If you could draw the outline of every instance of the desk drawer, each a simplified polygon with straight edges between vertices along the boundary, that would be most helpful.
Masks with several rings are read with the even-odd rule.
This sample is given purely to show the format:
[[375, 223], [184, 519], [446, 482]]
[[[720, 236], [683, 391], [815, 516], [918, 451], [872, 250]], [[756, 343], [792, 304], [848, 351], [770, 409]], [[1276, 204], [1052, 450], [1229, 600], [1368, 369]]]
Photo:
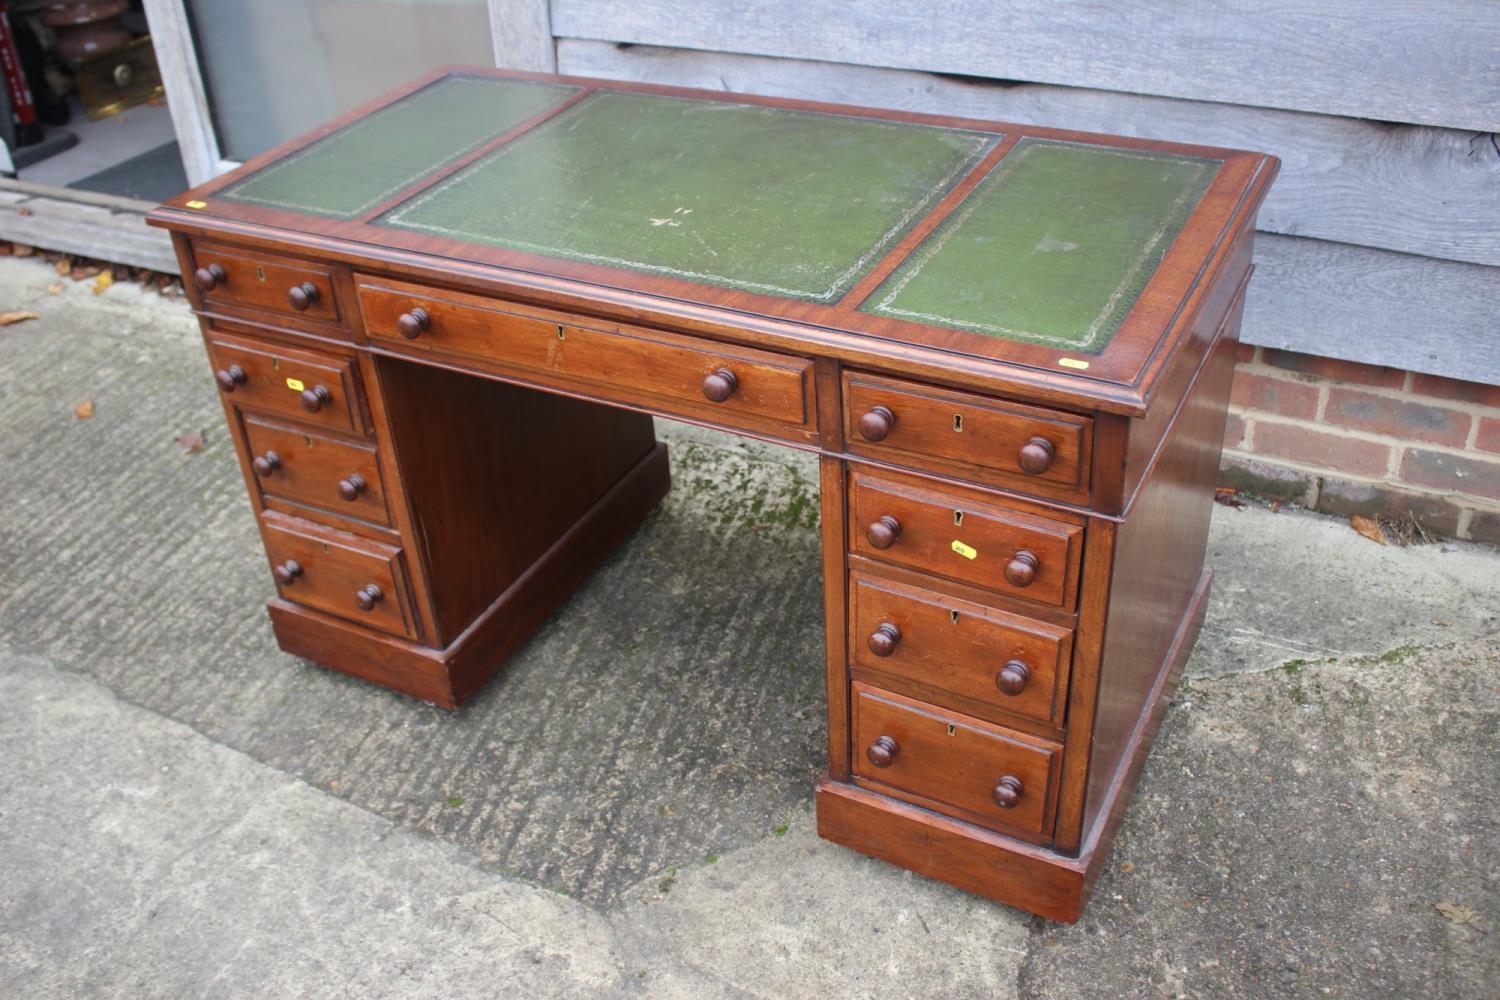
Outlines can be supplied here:
[[1004, 594], [1072, 610], [1076, 604], [1077, 580], [1083, 537], [1082, 525], [1000, 506], [995, 498], [966, 489], [888, 475], [876, 476], [857, 470], [850, 470], [849, 549], [861, 555], [952, 578]]
[[208, 339], [208, 349], [220, 390], [240, 409], [272, 413], [331, 429], [364, 433], [365, 426], [358, 398], [357, 379], [351, 359], [311, 353], [213, 333]]
[[675, 415], [807, 439], [815, 435], [811, 360], [557, 313], [521, 309], [454, 292], [435, 293], [419, 286], [361, 280], [358, 295], [370, 342], [405, 353], [435, 353], [473, 360], [485, 367], [518, 373], [523, 379]]
[[849, 373], [844, 376], [844, 430], [848, 451], [882, 461], [924, 468], [932, 466], [934, 459], [954, 465], [957, 475], [991, 481], [1023, 491], [1070, 496], [1087, 496], [1093, 422], [1088, 418], [870, 375]]
[[419, 638], [409, 603], [400, 549], [273, 512], [261, 514], [263, 538], [281, 598], [396, 635]]
[[965, 710], [986, 716], [996, 709], [1059, 727], [1062, 723], [1073, 631], [954, 597], [939, 591], [854, 571], [850, 579], [849, 649], [856, 668], [885, 676], [890, 684], [914, 686], [918, 695], [939, 700], [952, 696], [968, 701]]
[[859, 683], [853, 684], [853, 771], [857, 782], [987, 826], [1022, 831], [1040, 839], [1050, 835], [1054, 816], [1061, 746]]
[[391, 523], [374, 446], [348, 442], [306, 429], [274, 423], [248, 414], [243, 423], [252, 469], [264, 494], [328, 509], [337, 514], [384, 525]]
[[331, 271], [323, 265], [205, 243], [193, 245], [194, 274], [185, 276], [197, 287], [206, 311], [220, 304], [248, 307], [327, 324], [341, 324], [339, 305]]

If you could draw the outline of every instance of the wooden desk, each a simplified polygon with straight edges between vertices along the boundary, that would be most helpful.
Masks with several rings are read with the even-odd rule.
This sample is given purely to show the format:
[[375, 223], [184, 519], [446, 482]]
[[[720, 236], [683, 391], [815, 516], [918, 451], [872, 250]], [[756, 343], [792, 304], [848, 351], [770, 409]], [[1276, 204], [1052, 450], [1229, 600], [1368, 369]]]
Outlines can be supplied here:
[[652, 413], [717, 427], [819, 453], [827, 650], [828, 772], [817, 788], [818, 830], [828, 839], [1054, 919], [1075, 920], [1102, 861], [1205, 608], [1204, 546], [1257, 210], [1277, 163], [1258, 154], [973, 121], [556, 77], [464, 70], [431, 75], [161, 207], [151, 221], [172, 230], [277, 583], [270, 618], [284, 650], [449, 708], [468, 697], [666, 493], [670, 476]]

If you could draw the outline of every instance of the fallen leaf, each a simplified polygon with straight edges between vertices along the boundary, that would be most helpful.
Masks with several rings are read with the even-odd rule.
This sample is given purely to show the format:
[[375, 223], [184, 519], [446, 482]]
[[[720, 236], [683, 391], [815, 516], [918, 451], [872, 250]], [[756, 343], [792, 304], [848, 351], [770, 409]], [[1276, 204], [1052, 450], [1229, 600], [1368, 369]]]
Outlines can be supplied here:
[[1456, 924], [1472, 924], [1477, 923], [1479, 916], [1478, 910], [1470, 903], [1456, 903], [1445, 901], [1434, 904], [1435, 908], [1447, 919]]
[[1355, 515], [1350, 518], [1350, 525], [1357, 533], [1366, 538], [1383, 545], [1387, 544], [1385, 532], [1376, 520], [1359, 515]]
[[1282, 507], [1285, 501], [1278, 499], [1270, 501], [1270, 511], [1273, 513], [1277, 513]]
[[74, 409], [75, 416], [79, 419], [91, 419], [94, 415], [94, 405], [92, 399], [87, 399], [77, 404]]
[[65, 283], [58, 281], [50, 284], [47, 289], [48, 293], [55, 295], [61, 293], [65, 287]]
[[15, 244], [12, 249], [13, 256], [20, 257], [28, 257], [35, 254], [35, 248], [29, 245]]
[[95, 295], [101, 294], [113, 284], [114, 279], [112, 273], [106, 270], [101, 272], [94, 280], [92, 288]]
[[1215, 502], [1221, 505], [1232, 508], [1244, 508], [1246, 503], [1237, 497], [1233, 489], [1217, 488], [1214, 497]]
[[101, 269], [99, 267], [90, 265], [77, 265], [71, 269], [71, 277], [76, 281], [81, 281], [91, 278], [100, 273]]
[[1133, 872], [1134, 868], [1133, 864], [1129, 862], [1126, 862], [1120, 865], [1120, 871], [1127, 874]]
[[39, 319], [39, 313], [28, 311], [9, 311], [11, 312], [0, 313], [0, 327], [7, 326], [28, 320]]
[[204, 447], [205, 441], [203, 433], [197, 432], [178, 435], [175, 441], [185, 454], [192, 454], [198, 452]]
[[57, 274], [61, 276], [68, 276], [72, 269], [72, 264], [70, 258], [64, 257], [58, 260], [54, 265], [54, 269]]
[[32, 216], [34, 213], [31, 208], [23, 206], [17, 209], [17, 214], [21, 216]]

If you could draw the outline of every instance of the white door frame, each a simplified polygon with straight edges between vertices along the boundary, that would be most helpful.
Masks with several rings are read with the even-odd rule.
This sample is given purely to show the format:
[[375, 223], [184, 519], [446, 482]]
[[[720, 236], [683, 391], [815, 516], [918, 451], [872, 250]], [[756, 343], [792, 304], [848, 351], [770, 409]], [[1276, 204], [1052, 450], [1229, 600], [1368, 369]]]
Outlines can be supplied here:
[[[189, 185], [196, 186], [238, 166], [239, 162], [224, 157], [216, 134], [184, 0], [142, 0], [172, 120]], [[556, 70], [555, 46], [550, 27], [549, 0], [488, 0], [495, 64], [510, 68], [549, 72]]]

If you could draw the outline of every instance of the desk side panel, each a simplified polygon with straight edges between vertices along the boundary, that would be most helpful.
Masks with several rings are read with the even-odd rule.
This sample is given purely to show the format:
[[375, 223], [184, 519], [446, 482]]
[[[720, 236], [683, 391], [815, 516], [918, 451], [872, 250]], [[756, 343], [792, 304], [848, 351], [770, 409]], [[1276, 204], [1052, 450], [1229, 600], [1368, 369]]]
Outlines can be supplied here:
[[1092, 733], [1083, 830], [1106, 818], [1099, 814], [1110, 786], [1120, 779], [1128, 763], [1131, 736], [1142, 716], [1149, 712], [1158, 675], [1168, 666], [1168, 654], [1184, 617], [1190, 613], [1203, 567], [1226, 410], [1234, 364], [1239, 313], [1237, 306], [1164, 439], [1161, 450], [1125, 521], [1118, 526]]

